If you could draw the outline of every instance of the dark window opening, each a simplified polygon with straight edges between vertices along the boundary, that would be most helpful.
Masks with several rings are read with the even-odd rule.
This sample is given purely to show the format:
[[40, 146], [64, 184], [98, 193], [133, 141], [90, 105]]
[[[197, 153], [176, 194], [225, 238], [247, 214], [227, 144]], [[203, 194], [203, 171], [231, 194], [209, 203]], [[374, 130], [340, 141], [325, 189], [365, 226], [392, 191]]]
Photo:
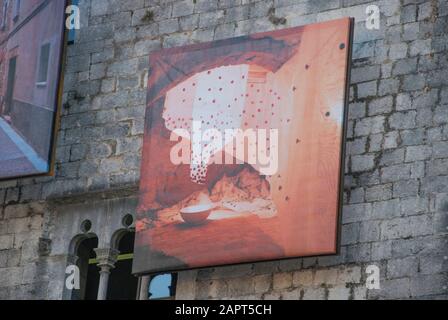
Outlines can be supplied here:
[[39, 61], [38, 77], [37, 82], [38, 85], [46, 85], [48, 78], [48, 71], [50, 55], [50, 49], [51, 47], [49, 43], [48, 43], [41, 46]]
[[118, 246], [120, 253], [114, 269], [112, 269], [109, 280], [107, 298], [107, 300], [134, 300], [137, 298], [138, 278], [132, 274], [132, 265], [135, 233], [131, 232], [127, 232], [121, 239]]
[[8, 116], [12, 110], [13, 102], [14, 89], [15, 85], [16, 71], [17, 61], [17, 57], [14, 57], [9, 60], [8, 69], [8, 76], [7, 81], [6, 94], [4, 104], [4, 109], [3, 111], [5, 116]]
[[84, 239], [79, 245], [76, 254], [78, 256], [77, 265], [80, 271], [80, 290], [72, 290], [72, 300], [96, 300], [97, 298], [99, 282], [99, 275], [98, 268], [95, 263], [91, 263], [95, 260], [96, 256], [94, 249], [98, 247], [98, 237]]
[[8, 2], [6, 1], [3, 2], [2, 13], [2, 18], [0, 26], [0, 29], [4, 30], [6, 27], [7, 22], [7, 18]]

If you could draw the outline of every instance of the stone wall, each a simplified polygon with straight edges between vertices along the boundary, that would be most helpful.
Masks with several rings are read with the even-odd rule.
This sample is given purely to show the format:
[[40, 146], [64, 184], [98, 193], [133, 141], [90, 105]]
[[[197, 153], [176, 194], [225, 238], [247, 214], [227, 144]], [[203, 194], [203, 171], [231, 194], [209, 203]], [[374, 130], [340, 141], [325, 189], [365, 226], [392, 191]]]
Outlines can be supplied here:
[[[337, 256], [301, 259], [206, 269], [179, 273], [178, 298], [350, 299], [403, 298], [448, 298], [448, 19], [448, 2], [444, 0], [324, 0], [80, 0], [82, 28], [76, 34], [75, 44], [69, 46], [65, 69], [64, 100], [57, 143], [55, 176], [13, 180], [0, 183], [0, 298], [61, 298], [65, 260], [60, 251], [65, 246], [69, 251], [70, 237], [61, 240], [61, 226], [57, 217], [66, 213], [64, 207], [88, 197], [101, 199], [126, 197], [135, 193], [138, 183], [144, 117], [148, 54], [152, 50], [295, 26], [352, 15], [356, 19], [349, 114], [341, 253]], [[365, 267], [376, 264], [381, 270], [381, 290], [367, 290]], [[366, 30], [366, 6], [377, 4], [381, 11], [380, 30]], [[53, 248], [55, 239], [59, 239], [58, 249]]]

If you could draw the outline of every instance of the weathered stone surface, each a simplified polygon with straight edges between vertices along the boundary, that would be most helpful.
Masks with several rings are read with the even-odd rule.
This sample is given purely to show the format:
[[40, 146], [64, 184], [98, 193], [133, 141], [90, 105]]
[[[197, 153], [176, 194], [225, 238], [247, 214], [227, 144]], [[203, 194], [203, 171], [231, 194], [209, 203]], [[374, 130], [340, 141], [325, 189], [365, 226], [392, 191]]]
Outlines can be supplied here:
[[[75, 44], [68, 47], [65, 71], [64, 101], [57, 144], [55, 176], [0, 182], [0, 299], [27, 298], [62, 299], [65, 259], [71, 241], [83, 219], [90, 216], [101, 243], [109, 243], [113, 232], [121, 227], [122, 212], [135, 212], [135, 205], [123, 205], [120, 201], [136, 196], [143, 131], [149, 55], [153, 50], [281, 28], [270, 21], [271, 15], [286, 19], [286, 26], [294, 26], [346, 16], [356, 16], [354, 51], [352, 65], [345, 182], [340, 254], [336, 256], [278, 261], [201, 270], [190, 280], [191, 296], [200, 299], [252, 298], [275, 299], [394, 299], [446, 297], [447, 248], [448, 174], [448, 87], [446, 19], [448, 12], [446, 1], [376, 1], [354, 0], [316, 1], [275, 0], [263, 1], [235, 0], [125, 0], [80, 1], [83, 28], [77, 32]], [[381, 27], [379, 31], [365, 29], [365, 9], [368, 4], [378, 4], [381, 10]], [[381, 290], [367, 290], [365, 286], [365, 265], [378, 264], [381, 272]], [[43, 257], [39, 248], [40, 238], [51, 239], [51, 250]], [[57, 212], [49, 204], [59, 200]], [[115, 203], [108, 197], [123, 197]], [[97, 229], [100, 223], [108, 230]], [[72, 204], [84, 202], [79, 208]]]

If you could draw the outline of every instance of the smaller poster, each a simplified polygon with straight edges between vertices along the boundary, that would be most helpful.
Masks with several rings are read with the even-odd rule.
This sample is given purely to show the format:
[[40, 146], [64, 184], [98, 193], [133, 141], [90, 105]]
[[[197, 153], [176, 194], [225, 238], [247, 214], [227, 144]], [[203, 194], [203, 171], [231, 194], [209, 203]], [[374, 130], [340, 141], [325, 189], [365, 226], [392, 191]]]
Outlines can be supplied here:
[[65, 6], [65, 0], [38, 0], [34, 1], [0, 0], [0, 180], [48, 173], [51, 169], [52, 155], [56, 115], [60, 98], [59, 92], [61, 75], [62, 52], [64, 46]]

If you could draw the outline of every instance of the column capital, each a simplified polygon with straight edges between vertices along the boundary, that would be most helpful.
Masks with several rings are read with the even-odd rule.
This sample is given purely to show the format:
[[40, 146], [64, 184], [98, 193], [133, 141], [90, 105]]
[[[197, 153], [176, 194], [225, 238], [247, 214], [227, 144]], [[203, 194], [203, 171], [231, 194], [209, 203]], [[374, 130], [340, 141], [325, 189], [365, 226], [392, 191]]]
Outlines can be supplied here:
[[97, 256], [98, 266], [98, 267], [106, 269], [110, 269], [114, 268], [116, 262], [119, 254], [119, 251], [115, 249], [111, 248], [96, 248], [94, 250]]
[[108, 285], [109, 277], [111, 271], [115, 266], [119, 253], [119, 251], [115, 249], [111, 248], [97, 248], [93, 250], [96, 252], [98, 264], [97, 265], [100, 269], [100, 278], [97, 298], [100, 300], [106, 300], [107, 296]]

